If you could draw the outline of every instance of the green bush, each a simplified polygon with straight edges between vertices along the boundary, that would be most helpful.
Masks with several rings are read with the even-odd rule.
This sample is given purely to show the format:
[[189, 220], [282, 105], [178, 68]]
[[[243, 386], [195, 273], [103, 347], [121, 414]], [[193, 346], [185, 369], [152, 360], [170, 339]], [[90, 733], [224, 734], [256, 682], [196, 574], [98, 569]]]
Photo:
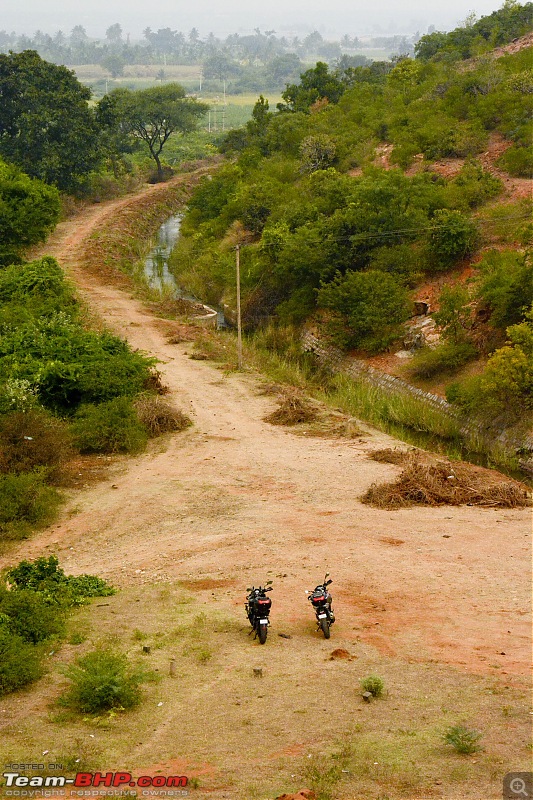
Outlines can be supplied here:
[[496, 196], [502, 191], [503, 185], [502, 181], [489, 172], [484, 170], [481, 164], [475, 161], [470, 161], [464, 166], [453, 180], [447, 186], [445, 193], [452, 207], [469, 209], [474, 208], [484, 203], [491, 198]]
[[364, 273], [348, 271], [345, 275], [338, 274], [332, 282], [322, 285], [318, 293], [318, 305], [331, 310], [333, 314], [329, 329], [336, 343], [345, 347], [359, 347], [375, 353], [384, 349], [399, 335], [401, 323], [408, 318], [409, 313], [407, 292], [392, 275], [375, 270], [370, 270]]
[[40, 653], [38, 648], [28, 643], [19, 636], [10, 633], [6, 625], [0, 621], [0, 697], [14, 691], [39, 678], [42, 674]]
[[0, 614], [7, 617], [6, 625], [9, 632], [32, 644], [36, 644], [52, 636], [62, 636], [64, 632], [64, 618], [59, 608], [48, 605], [43, 597], [38, 593], [28, 589], [10, 591], [0, 586]]
[[529, 178], [533, 177], [533, 148], [530, 146], [513, 145], [499, 158], [497, 164], [512, 176], [517, 177]]
[[452, 374], [469, 361], [475, 359], [477, 355], [477, 350], [470, 342], [457, 343], [450, 341], [441, 344], [434, 349], [425, 348], [416, 353], [409, 365], [408, 369], [411, 376], [428, 379], [440, 374]]
[[7, 572], [6, 577], [10, 584], [17, 590], [31, 590], [39, 594], [47, 604], [74, 606], [82, 604], [90, 597], [108, 596], [114, 594], [115, 590], [102, 579], [92, 575], [66, 576], [58, 561], [57, 557], [53, 555], [47, 558], [42, 556], [31, 562], [24, 560]]
[[382, 697], [384, 690], [384, 684], [383, 680], [379, 676], [371, 675], [361, 680], [361, 687], [364, 692], [369, 692], [375, 697]]
[[436, 211], [433, 220], [433, 229], [430, 234], [429, 241], [430, 251], [437, 259], [436, 268], [446, 268], [451, 266], [461, 259], [471, 254], [475, 251], [478, 241], [478, 232], [475, 224], [458, 211], [451, 211], [444, 209]]
[[479, 266], [480, 276], [476, 286], [477, 294], [482, 303], [489, 308], [491, 314], [490, 318], [491, 324], [495, 327], [503, 329], [521, 321], [533, 302], [533, 259], [531, 253], [524, 254], [514, 251], [492, 251], [486, 254]]
[[36, 471], [28, 473], [0, 475], [0, 539], [23, 538], [29, 534], [32, 528], [43, 527], [54, 519], [58, 507], [61, 501], [59, 493], [54, 489], [46, 485], [43, 472]]
[[125, 397], [120, 397], [97, 405], [84, 405], [78, 411], [72, 424], [73, 435], [75, 443], [82, 453], [139, 453], [145, 448], [148, 437], [146, 429], [139, 421], [130, 399]]
[[446, 394], [448, 401], [457, 405], [466, 413], [473, 413], [485, 418], [491, 418], [504, 413], [510, 422], [521, 417], [533, 407], [533, 326], [530, 321], [531, 314], [526, 321], [506, 329], [510, 343], [495, 351], [489, 359], [483, 373], [460, 383], [451, 384], [447, 389]]
[[139, 687], [144, 678], [142, 673], [131, 668], [125, 655], [115, 653], [110, 650], [101, 649], [92, 652], [78, 659], [77, 663], [68, 667], [65, 672], [72, 684], [70, 688], [61, 698], [62, 704], [85, 713], [96, 713], [112, 709], [127, 709], [139, 704], [141, 697], [141, 691]]
[[469, 729], [466, 726], [460, 725], [455, 726], [450, 726], [445, 732], [443, 736], [445, 743], [453, 746], [456, 751], [462, 754], [473, 754], [481, 749], [478, 743], [483, 735], [477, 731]]
[[35, 408], [25, 412], [16, 411], [0, 417], [0, 473], [28, 473], [39, 467], [47, 467], [47, 477], [53, 480], [60, 477], [62, 467], [71, 454], [68, 426], [44, 410]]

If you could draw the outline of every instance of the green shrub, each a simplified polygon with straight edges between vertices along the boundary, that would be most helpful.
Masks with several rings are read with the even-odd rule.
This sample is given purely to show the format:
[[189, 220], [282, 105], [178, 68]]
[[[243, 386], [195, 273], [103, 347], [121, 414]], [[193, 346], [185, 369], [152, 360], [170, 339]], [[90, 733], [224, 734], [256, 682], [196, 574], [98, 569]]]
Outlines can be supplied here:
[[483, 169], [482, 165], [475, 161], [469, 161], [448, 185], [445, 194], [453, 208], [474, 208], [484, 203], [491, 198], [496, 196], [502, 191], [503, 185], [501, 180]]
[[71, 454], [68, 426], [42, 409], [30, 409], [26, 412], [16, 411], [0, 417], [0, 474], [9, 472], [17, 474], [31, 472], [39, 467], [46, 467], [48, 479], [57, 479], [61, 473], [62, 466]]
[[481, 749], [478, 743], [483, 735], [477, 731], [469, 729], [465, 726], [461, 725], [456, 725], [448, 727], [443, 736], [445, 743], [453, 746], [456, 751], [462, 754], [473, 754]]
[[361, 687], [364, 692], [369, 692], [375, 697], [382, 697], [384, 690], [384, 684], [383, 680], [379, 676], [371, 675], [361, 680]]
[[509, 422], [517, 419], [533, 408], [533, 327], [528, 318], [525, 322], [508, 328], [509, 344], [495, 351], [489, 359], [483, 373], [459, 383], [451, 384], [447, 389], [446, 394], [448, 401], [457, 405], [466, 413], [478, 414], [482, 417], [491, 418], [500, 414], [505, 414]]
[[54, 489], [46, 485], [44, 476], [42, 472], [35, 471], [30, 473], [0, 475], [0, 539], [23, 538], [29, 534], [32, 528], [43, 527], [54, 519], [58, 507], [61, 501], [59, 493]]
[[364, 273], [349, 271], [344, 275], [338, 273], [334, 280], [327, 284], [322, 284], [318, 294], [318, 305], [333, 311], [329, 330], [336, 343], [345, 347], [359, 347], [375, 353], [384, 349], [399, 335], [401, 323], [408, 318], [408, 293], [399, 283], [394, 276], [375, 270], [371, 270]]
[[469, 361], [475, 359], [477, 355], [477, 349], [469, 342], [456, 343], [451, 341], [442, 343], [434, 349], [424, 348], [417, 353], [409, 364], [408, 371], [412, 376], [422, 378], [431, 378], [440, 374], [452, 374]]
[[501, 167], [514, 177], [518, 177], [529, 178], [533, 177], [533, 148], [530, 146], [521, 146], [515, 144], [503, 153], [498, 160], [497, 165]]
[[84, 405], [77, 411], [72, 427], [75, 443], [82, 453], [139, 453], [145, 448], [148, 437], [145, 427], [139, 422], [130, 398], [118, 397], [113, 400], [96, 405]]
[[7, 589], [0, 587], [0, 614], [7, 616], [6, 626], [9, 632], [32, 644], [36, 644], [52, 636], [63, 636], [65, 628], [63, 616], [59, 608], [48, 605], [45, 600], [40, 594], [28, 589], [7, 591]]
[[74, 606], [84, 603], [87, 598], [99, 596], [108, 596], [114, 594], [115, 590], [102, 579], [92, 575], [66, 576], [58, 561], [57, 557], [53, 555], [47, 558], [42, 556], [31, 562], [24, 560], [6, 573], [6, 577], [10, 584], [17, 590], [31, 590], [39, 594], [47, 604]]
[[451, 211], [444, 209], [436, 211], [433, 220], [433, 229], [430, 234], [429, 240], [430, 252], [438, 259], [437, 268], [445, 268], [450, 266], [474, 252], [478, 242], [478, 232], [475, 224], [458, 211]]
[[492, 251], [486, 254], [479, 266], [480, 272], [480, 277], [476, 287], [478, 296], [482, 303], [489, 308], [491, 314], [490, 321], [493, 326], [502, 329], [521, 321], [533, 302], [533, 259], [530, 253], [523, 254], [515, 251]]
[[19, 636], [12, 634], [5, 624], [0, 623], [0, 696], [10, 693], [39, 678], [42, 673], [39, 649], [28, 643]]
[[144, 680], [143, 674], [131, 668], [125, 655], [115, 653], [109, 650], [101, 649], [92, 652], [78, 659], [77, 663], [68, 667], [65, 672], [72, 683], [71, 688], [60, 698], [63, 704], [85, 713], [96, 713], [112, 709], [127, 709], [139, 704], [141, 697], [140, 683]]

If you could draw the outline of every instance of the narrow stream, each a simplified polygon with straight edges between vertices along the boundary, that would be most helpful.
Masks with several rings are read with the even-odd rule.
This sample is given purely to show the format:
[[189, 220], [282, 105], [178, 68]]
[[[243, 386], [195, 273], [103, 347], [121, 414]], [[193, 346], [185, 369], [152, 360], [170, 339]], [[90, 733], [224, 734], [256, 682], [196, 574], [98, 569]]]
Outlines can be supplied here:
[[[168, 289], [173, 290], [175, 297], [197, 303], [203, 303], [199, 299], [185, 292], [177, 283], [174, 276], [169, 270], [168, 261], [179, 237], [182, 213], [171, 216], [161, 225], [157, 234], [156, 244], [146, 257], [144, 265], [144, 275], [150, 287], [162, 291]], [[223, 328], [227, 325], [223, 312], [218, 308], [214, 308], [217, 312], [217, 328]]]

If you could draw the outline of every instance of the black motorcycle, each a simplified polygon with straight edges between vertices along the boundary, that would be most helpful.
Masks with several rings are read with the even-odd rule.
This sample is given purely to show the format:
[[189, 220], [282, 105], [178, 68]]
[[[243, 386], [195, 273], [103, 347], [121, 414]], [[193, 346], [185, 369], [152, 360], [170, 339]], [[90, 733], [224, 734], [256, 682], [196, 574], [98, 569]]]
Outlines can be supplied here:
[[327, 588], [332, 582], [332, 580], [327, 580], [329, 573], [326, 573], [323, 584], [317, 585], [312, 592], [307, 591], [308, 598], [311, 603], [316, 615], [318, 629], [322, 631], [326, 639], [330, 639], [330, 627], [335, 621], [335, 616], [331, 608], [332, 598]]
[[270, 598], [266, 596], [266, 593], [272, 590], [271, 581], [268, 581], [265, 587], [251, 588], [247, 589], [248, 594], [246, 600], [245, 608], [248, 619], [255, 633], [254, 639], [258, 637], [261, 644], [266, 642], [269, 623], [269, 618], [272, 602]]

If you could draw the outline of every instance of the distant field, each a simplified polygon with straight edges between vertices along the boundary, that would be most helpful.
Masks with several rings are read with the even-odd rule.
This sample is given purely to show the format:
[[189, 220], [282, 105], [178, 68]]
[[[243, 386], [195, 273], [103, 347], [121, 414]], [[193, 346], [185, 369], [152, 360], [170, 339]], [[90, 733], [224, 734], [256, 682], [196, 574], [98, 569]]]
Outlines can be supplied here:
[[[127, 88], [133, 90], [145, 89], [161, 84], [156, 76], [162, 69], [165, 75], [164, 83], [171, 81], [178, 81], [190, 92], [194, 92], [197, 97], [211, 106], [211, 110], [202, 126], [213, 134], [225, 130], [242, 126], [250, 119], [253, 108], [261, 91], [241, 94], [227, 94], [224, 102], [223, 86], [217, 91], [199, 91], [200, 86], [199, 82], [201, 65], [129, 65], [124, 68], [124, 76], [114, 79], [98, 64], [70, 66], [80, 81], [92, 89], [95, 100], [100, 99], [105, 93], [117, 88]], [[281, 93], [275, 93], [264, 90], [263, 94], [268, 100], [273, 110], [281, 100]]]

